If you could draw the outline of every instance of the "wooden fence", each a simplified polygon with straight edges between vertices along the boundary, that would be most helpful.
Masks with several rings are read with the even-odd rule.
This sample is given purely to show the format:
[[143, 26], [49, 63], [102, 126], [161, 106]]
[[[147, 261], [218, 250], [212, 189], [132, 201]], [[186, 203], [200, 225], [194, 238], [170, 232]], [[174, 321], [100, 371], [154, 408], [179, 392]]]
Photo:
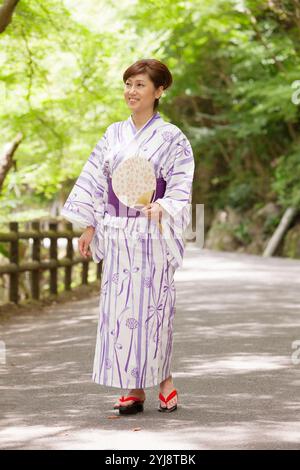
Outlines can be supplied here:
[[[72, 274], [72, 267], [78, 263], [82, 263], [81, 278], [81, 284], [88, 284], [89, 263], [92, 261], [92, 257], [86, 258], [79, 256], [74, 256], [73, 239], [79, 237], [82, 232], [73, 230], [72, 223], [64, 223], [64, 230], [58, 230], [59, 222], [49, 222], [48, 226], [49, 230], [40, 230], [40, 222], [37, 221], [30, 224], [30, 230], [23, 231], [19, 231], [19, 224], [12, 221], [9, 225], [10, 232], [6, 233], [0, 233], [0, 242], [10, 243], [9, 256], [9, 263], [0, 266], [0, 274], [7, 274], [9, 277], [9, 301], [17, 304], [19, 301], [19, 274], [27, 271], [31, 273], [31, 295], [33, 299], [40, 299], [41, 270], [50, 270], [49, 291], [51, 295], [58, 295], [58, 268], [64, 268], [64, 289], [68, 291], [71, 290]], [[19, 255], [19, 242], [22, 238], [26, 240], [32, 239], [32, 243], [31, 260], [25, 261], [21, 261]], [[49, 254], [49, 260], [41, 260], [41, 241], [46, 238], [50, 239]], [[65, 257], [58, 259], [58, 238], [63, 238], [67, 239], [67, 243]], [[101, 267], [102, 263], [97, 263], [97, 278], [99, 279], [101, 275]]]

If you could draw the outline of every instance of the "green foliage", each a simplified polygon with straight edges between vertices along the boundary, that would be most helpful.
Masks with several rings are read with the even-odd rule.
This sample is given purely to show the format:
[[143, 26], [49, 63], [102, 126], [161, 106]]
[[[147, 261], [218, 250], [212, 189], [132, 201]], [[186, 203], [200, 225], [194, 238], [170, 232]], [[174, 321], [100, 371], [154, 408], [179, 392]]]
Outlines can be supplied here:
[[255, 187], [253, 187], [253, 183], [250, 179], [250, 181], [237, 183], [238, 184], [229, 186], [227, 196], [227, 205], [235, 209], [244, 210], [252, 207], [256, 199]]
[[246, 222], [240, 222], [237, 226], [233, 228], [233, 233], [237, 240], [241, 242], [242, 244], [246, 245], [250, 243], [252, 239], [252, 237], [249, 230], [249, 224]]
[[269, 236], [271, 236], [274, 232], [280, 222], [281, 216], [283, 215], [279, 214], [277, 215], [269, 215], [266, 219], [263, 226], [263, 231], [264, 235]]
[[113, 34], [101, 33], [93, 34], [83, 25], [73, 19], [70, 11], [61, 1], [53, 0], [42, 2], [37, 0], [20, 2], [17, 7], [11, 25], [0, 38], [1, 45], [0, 60], [0, 98], [4, 105], [1, 109], [0, 116], [2, 132], [0, 138], [1, 147], [12, 140], [19, 131], [25, 136], [16, 154], [17, 172], [11, 171], [6, 179], [1, 202], [2, 215], [11, 207], [22, 209], [30, 193], [32, 204], [41, 197], [44, 202], [54, 199], [65, 179], [75, 179], [95, 144], [111, 121], [110, 101], [116, 85], [108, 87], [111, 55], [115, 49]]
[[300, 187], [299, 183], [300, 167], [300, 150], [295, 144], [294, 149], [294, 153], [287, 155], [282, 155], [278, 160], [277, 166], [275, 172], [275, 179], [273, 183], [273, 188], [278, 195], [279, 202], [285, 207], [292, 206], [296, 207], [300, 205]]
[[[0, 39], [0, 99], [3, 104], [0, 111], [1, 132], [0, 147], [12, 140], [19, 131], [25, 136], [17, 151], [17, 170], [9, 173], [1, 197], [1, 212], [3, 217], [12, 210], [24, 212], [27, 207], [37, 210], [47, 211], [48, 204], [64, 194], [62, 190], [76, 178], [94, 145], [111, 122], [125, 119], [129, 112], [123, 100], [122, 73], [131, 63], [140, 58], [155, 57], [168, 65], [173, 75], [173, 85], [163, 96], [160, 107], [163, 116], [181, 127], [191, 140], [197, 164], [201, 159], [201, 168], [209, 181], [195, 181], [195, 187], [204, 201], [215, 208], [229, 206], [242, 211], [270, 197], [284, 206], [299, 204], [299, 185], [300, 169], [297, 145], [299, 134], [299, 103], [295, 98], [300, 77], [300, 26], [297, 3], [289, 0], [282, 2], [218, 0], [167, 0], [162, 3], [157, 0], [78, 2], [74, 0], [24, 0], [18, 3], [12, 22]], [[242, 227], [239, 234], [243, 239], [246, 233]]]
[[3, 243], [0, 243], [0, 255], [1, 255], [6, 258], [10, 257], [9, 256], [9, 253], [7, 248], [7, 244]]

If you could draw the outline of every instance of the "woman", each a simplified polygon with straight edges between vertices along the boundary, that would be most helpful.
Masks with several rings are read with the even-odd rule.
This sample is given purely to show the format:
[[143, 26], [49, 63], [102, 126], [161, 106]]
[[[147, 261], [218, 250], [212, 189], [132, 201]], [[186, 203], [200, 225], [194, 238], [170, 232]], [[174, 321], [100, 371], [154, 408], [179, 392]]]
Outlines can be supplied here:
[[[172, 84], [172, 75], [164, 64], [154, 59], [138, 60], [123, 73], [124, 97], [131, 113], [128, 119], [110, 125], [91, 153], [61, 212], [65, 218], [86, 228], [79, 240], [79, 251], [84, 256], [92, 255], [94, 262], [103, 261], [99, 314], [92, 380], [98, 384], [129, 390], [126, 397], [122, 396], [114, 406], [122, 414], [136, 413], [143, 410], [146, 388], [159, 385], [159, 411], [174, 411], [177, 407], [177, 392], [172, 381], [171, 366], [173, 343], [173, 324], [176, 292], [173, 278], [176, 269], [182, 265], [184, 249], [184, 232], [190, 220], [190, 209], [194, 164], [192, 148], [187, 138], [178, 127], [163, 120], [157, 108], [161, 94]], [[152, 162], [157, 183], [164, 183], [164, 187], [157, 188], [155, 199], [133, 215], [128, 212], [122, 215], [112, 210], [116, 208], [116, 201], [120, 203], [112, 189], [112, 175], [122, 162], [134, 155]], [[134, 185], [136, 175], [128, 175]]]

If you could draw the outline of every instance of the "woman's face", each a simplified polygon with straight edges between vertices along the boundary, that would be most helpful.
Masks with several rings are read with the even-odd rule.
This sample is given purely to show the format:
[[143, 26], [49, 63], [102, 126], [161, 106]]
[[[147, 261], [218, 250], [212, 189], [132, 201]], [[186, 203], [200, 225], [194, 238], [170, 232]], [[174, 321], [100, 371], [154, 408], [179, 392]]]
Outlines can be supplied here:
[[124, 95], [126, 102], [130, 109], [137, 111], [141, 111], [149, 109], [153, 109], [155, 99], [160, 97], [163, 91], [163, 86], [161, 86], [157, 89], [155, 89], [155, 86], [146, 73], [141, 73], [128, 78], [125, 83], [124, 91]]

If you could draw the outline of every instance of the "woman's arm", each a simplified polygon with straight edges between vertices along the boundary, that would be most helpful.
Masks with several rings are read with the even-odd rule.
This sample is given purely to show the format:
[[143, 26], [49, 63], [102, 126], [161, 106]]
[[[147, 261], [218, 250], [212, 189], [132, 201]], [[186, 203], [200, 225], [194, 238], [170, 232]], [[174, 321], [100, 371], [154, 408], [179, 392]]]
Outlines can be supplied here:
[[107, 191], [107, 179], [102, 170], [103, 163], [109, 149], [108, 140], [108, 128], [104, 135], [98, 142], [90, 154], [88, 159], [84, 165], [81, 172], [70, 193], [61, 211], [61, 215], [69, 221], [78, 225], [82, 228], [91, 227], [96, 227], [97, 223], [102, 217], [104, 213], [104, 201]]

